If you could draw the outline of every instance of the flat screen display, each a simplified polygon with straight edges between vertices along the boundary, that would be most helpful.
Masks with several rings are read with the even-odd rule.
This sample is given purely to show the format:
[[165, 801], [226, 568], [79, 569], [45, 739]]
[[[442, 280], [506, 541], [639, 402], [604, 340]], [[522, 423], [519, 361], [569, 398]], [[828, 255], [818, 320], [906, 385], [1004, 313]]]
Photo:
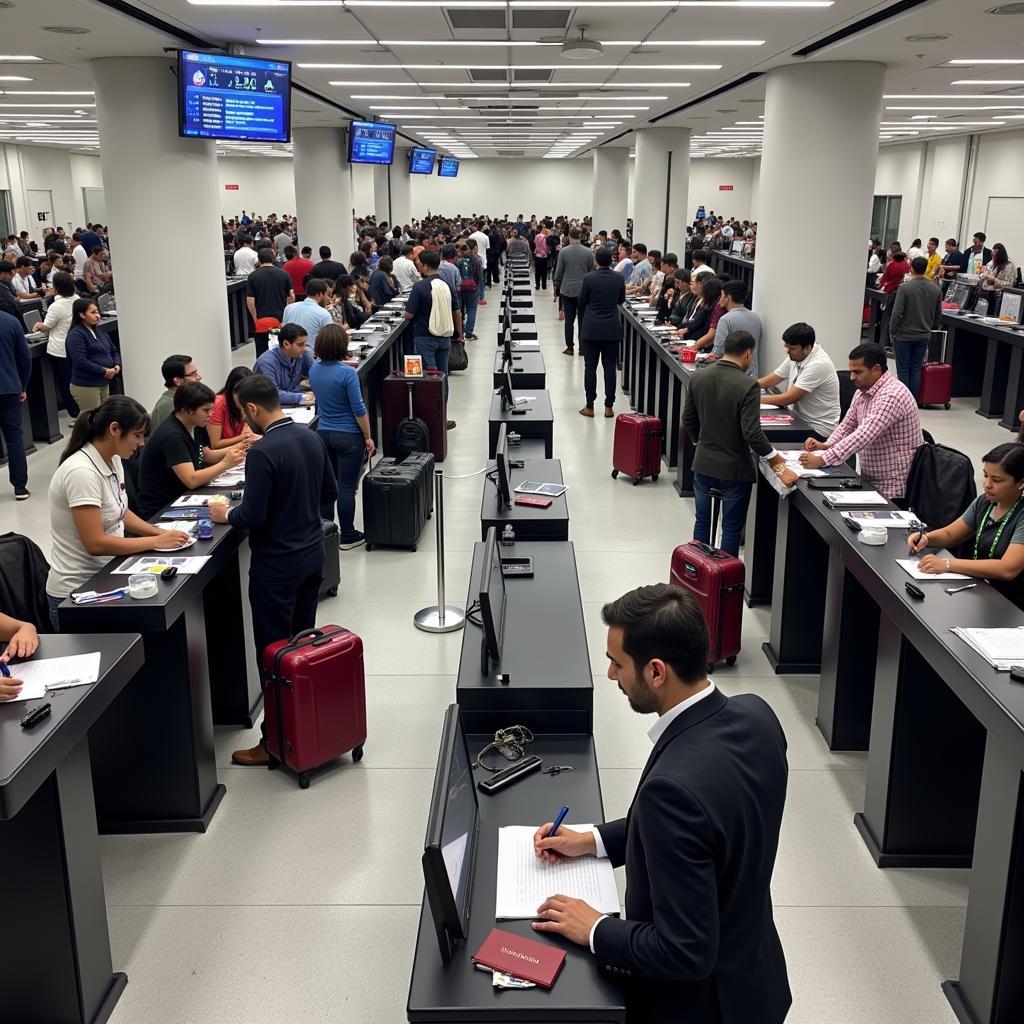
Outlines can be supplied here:
[[390, 165], [393, 161], [396, 125], [376, 122], [352, 121], [349, 127], [349, 162], [361, 164]]
[[423, 148], [412, 148], [410, 158], [410, 174], [422, 174], [429, 175], [433, 173], [435, 160], [437, 155], [435, 150]]
[[447, 156], [441, 156], [438, 163], [438, 176], [455, 178], [458, 174], [460, 160], [456, 158]]
[[270, 142], [290, 142], [290, 62], [181, 50], [179, 54], [179, 135], [183, 137]]

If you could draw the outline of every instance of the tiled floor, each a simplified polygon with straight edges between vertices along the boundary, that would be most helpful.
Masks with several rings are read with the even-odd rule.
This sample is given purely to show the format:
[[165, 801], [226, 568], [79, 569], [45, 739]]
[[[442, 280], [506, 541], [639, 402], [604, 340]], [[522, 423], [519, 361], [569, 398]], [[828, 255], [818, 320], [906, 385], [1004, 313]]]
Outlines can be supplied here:
[[[102, 848], [115, 965], [131, 979], [111, 1024], [338, 1024], [396, 1024], [402, 1022], [421, 890], [419, 859], [442, 708], [452, 700], [461, 638], [424, 635], [412, 627], [413, 612], [434, 601], [435, 544], [431, 523], [417, 552], [343, 552], [341, 596], [320, 606], [320, 621], [346, 624], [364, 637], [366, 651], [370, 735], [361, 764], [345, 762], [301, 793], [288, 775], [230, 767], [230, 750], [253, 742], [253, 734], [223, 729], [218, 735], [218, 763], [228, 793], [206, 835], [104, 838]], [[773, 894], [794, 993], [791, 1024], [954, 1024], [939, 983], [957, 973], [968, 872], [876, 870], [852, 822], [863, 796], [864, 755], [829, 753], [814, 725], [817, 679], [773, 676], [759, 648], [768, 626], [767, 610], [747, 611], [740, 660], [716, 678], [726, 692], [757, 691], [774, 706], [788, 736], [791, 777]], [[671, 549], [691, 536], [693, 502], [679, 499], [667, 478], [638, 487], [609, 477], [612, 421], [580, 418], [582, 359], [562, 356], [561, 332], [549, 294], [536, 300], [555, 414], [555, 455], [563, 461], [595, 682], [595, 733], [608, 816], [624, 813], [649, 750], [646, 728], [607, 679], [600, 605], [634, 586], [666, 578]], [[480, 310], [480, 342], [470, 345], [471, 369], [453, 380], [450, 412], [458, 422], [446, 467], [448, 599], [463, 602], [480, 506], [483, 468], [497, 298]], [[26, 532], [49, 551], [45, 487], [59, 454], [55, 445], [30, 457], [32, 499], [20, 505], [2, 499], [0, 529]], [[925, 427], [975, 458], [1010, 435], [960, 401], [952, 412], [924, 413]]]

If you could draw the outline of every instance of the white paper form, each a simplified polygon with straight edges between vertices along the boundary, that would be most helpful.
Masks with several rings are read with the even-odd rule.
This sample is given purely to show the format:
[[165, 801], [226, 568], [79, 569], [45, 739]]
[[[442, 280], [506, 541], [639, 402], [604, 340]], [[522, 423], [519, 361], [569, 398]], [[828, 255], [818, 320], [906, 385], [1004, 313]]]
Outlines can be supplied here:
[[169, 556], [146, 556], [127, 559], [111, 572], [115, 575], [127, 575], [141, 573], [159, 572], [160, 569], [170, 566], [175, 566], [180, 574], [186, 575], [198, 573], [209, 560], [209, 556]]
[[[955, 580], [969, 580], [973, 577], [951, 572], [933, 573], [922, 572], [919, 568], [919, 559], [908, 558], [895, 560], [914, 580], [932, 581]], [[948, 551], [940, 551], [935, 556], [940, 560], [953, 557]]]
[[19, 701], [41, 699], [46, 695], [46, 686], [74, 681], [95, 683], [98, 679], [100, 666], [100, 651], [86, 654], [48, 659], [32, 660], [10, 666], [11, 676], [23, 682], [23, 689], [14, 700]]
[[[539, 906], [548, 898], [557, 893], [583, 900], [599, 912], [618, 915], [620, 908], [613, 867], [608, 859], [589, 856], [567, 859], [556, 864], [542, 861], [535, 856], [533, 843], [536, 826], [507, 826], [499, 829], [495, 918], [501, 920], [534, 919]], [[593, 825], [569, 825], [575, 831], [588, 831]]]
[[986, 628], [954, 627], [950, 630], [985, 658], [996, 670], [1007, 671], [1013, 666], [1024, 663], [1024, 627], [1008, 628]]

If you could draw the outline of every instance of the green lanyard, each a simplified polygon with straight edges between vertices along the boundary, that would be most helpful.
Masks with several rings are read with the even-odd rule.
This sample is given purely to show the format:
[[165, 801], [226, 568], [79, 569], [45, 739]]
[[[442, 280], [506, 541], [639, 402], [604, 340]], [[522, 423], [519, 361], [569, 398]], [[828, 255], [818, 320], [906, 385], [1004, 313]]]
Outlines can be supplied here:
[[[1023, 496], [1018, 496], [1018, 498], [1003, 517], [1000, 522], [989, 550], [988, 557], [993, 559], [1003, 531], [1008, 522], [1013, 516]], [[989, 504], [980, 520], [976, 533], [973, 555], [974, 560], [978, 559], [982, 533], [987, 524], [994, 506]]]

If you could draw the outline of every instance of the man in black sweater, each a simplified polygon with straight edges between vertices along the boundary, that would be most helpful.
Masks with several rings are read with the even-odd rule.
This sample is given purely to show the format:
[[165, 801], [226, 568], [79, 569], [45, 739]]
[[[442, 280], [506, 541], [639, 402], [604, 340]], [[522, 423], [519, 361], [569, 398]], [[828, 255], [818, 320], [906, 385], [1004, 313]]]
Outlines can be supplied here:
[[[236, 394], [250, 428], [263, 437], [247, 454], [244, 496], [240, 505], [229, 510], [224, 502], [210, 505], [211, 519], [248, 531], [251, 550], [249, 594], [257, 659], [262, 671], [263, 652], [268, 645], [315, 625], [317, 599], [325, 562], [320, 508], [332, 505], [338, 498], [337, 483], [323, 444], [313, 431], [292, 421], [282, 410], [276, 385], [266, 377], [254, 374], [239, 385]], [[264, 739], [254, 748], [234, 752], [233, 764], [264, 767], [269, 761]]]

